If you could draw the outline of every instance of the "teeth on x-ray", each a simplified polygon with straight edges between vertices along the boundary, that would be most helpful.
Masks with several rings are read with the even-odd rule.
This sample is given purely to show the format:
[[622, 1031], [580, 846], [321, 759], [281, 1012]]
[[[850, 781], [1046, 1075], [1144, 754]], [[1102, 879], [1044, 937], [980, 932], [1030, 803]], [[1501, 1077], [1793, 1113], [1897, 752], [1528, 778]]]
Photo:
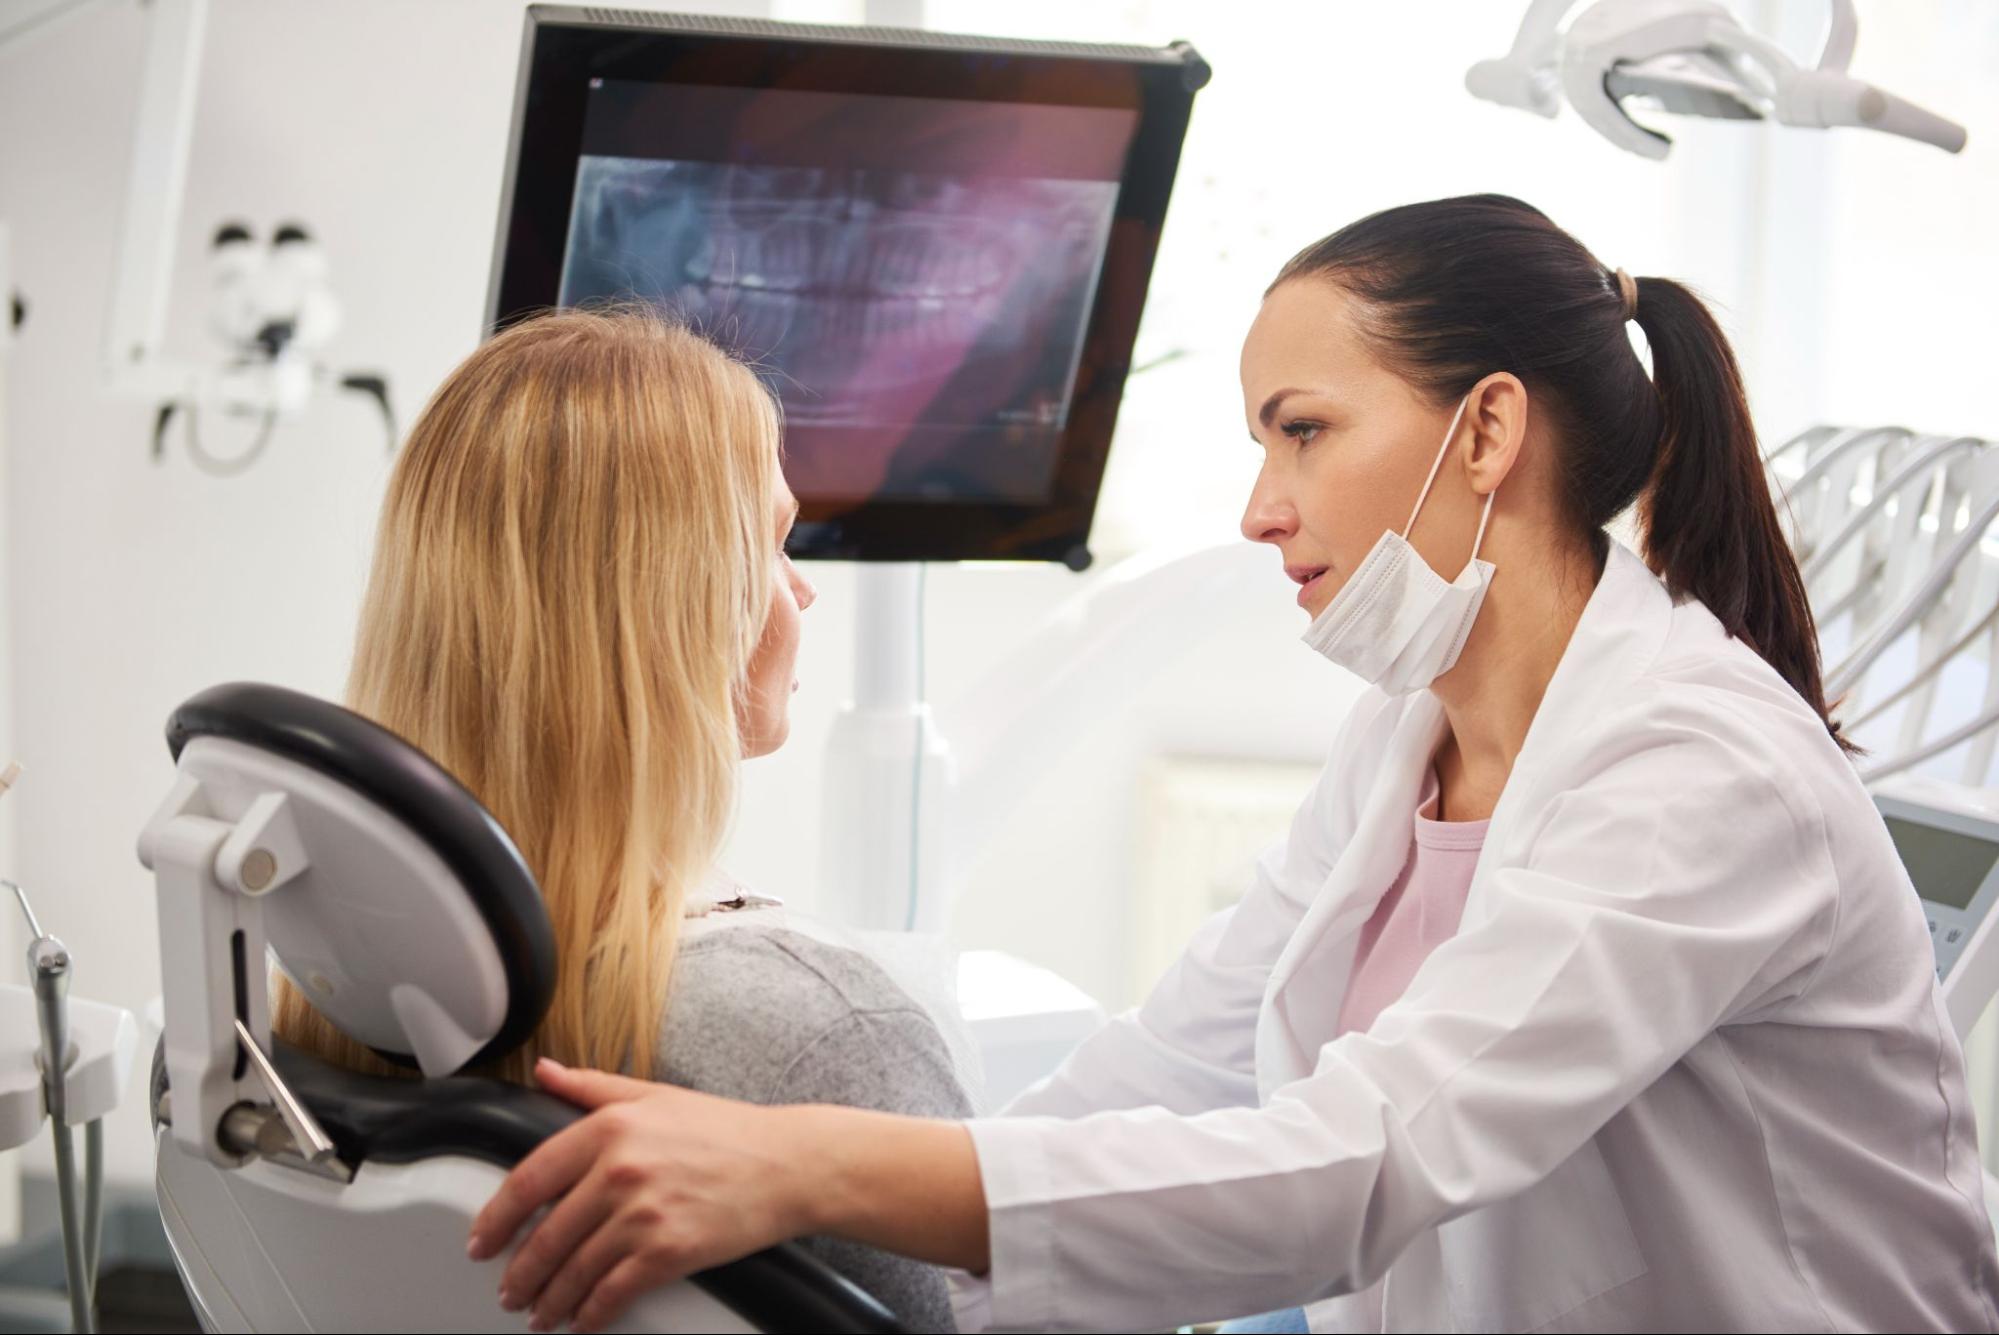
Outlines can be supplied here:
[[[1117, 191], [1115, 182], [847, 169], [842, 170], [587, 156], [580, 167], [560, 300], [566, 305], [600, 296], [634, 295], [663, 302], [780, 373], [788, 423], [905, 426], [916, 420], [1043, 420], [1048, 402], [1064, 402]], [[983, 399], [963, 387], [984, 380]]]

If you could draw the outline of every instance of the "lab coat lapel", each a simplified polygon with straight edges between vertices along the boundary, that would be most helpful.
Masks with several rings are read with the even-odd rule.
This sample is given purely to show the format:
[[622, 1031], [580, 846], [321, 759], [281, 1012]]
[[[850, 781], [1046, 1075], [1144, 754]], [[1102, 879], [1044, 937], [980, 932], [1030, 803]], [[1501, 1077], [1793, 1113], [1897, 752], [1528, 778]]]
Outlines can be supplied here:
[[[1273, 972], [1257, 1046], [1259, 1086], [1266, 1100], [1275, 1086], [1309, 1073], [1333, 1029], [1350, 974], [1359, 927], [1374, 910], [1406, 857], [1412, 812], [1423, 774], [1441, 740], [1445, 724], [1440, 703], [1424, 691], [1395, 732], [1349, 847]], [[1464, 911], [1464, 923], [1481, 921], [1487, 910], [1480, 890], [1488, 861], [1509, 856], [1508, 843], [1545, 800], [1540, 778], [1547, 767], [1655, 657], [1669, 629], [1673, 599], [1639, 557], [1613, 539], [1604, 570], [1546, 691], [1492, 816]], [[1391, 1331], [1454, 1331], [1459, 1329], [1447, 1299], [1442, 1243], [1432, 1228], [1411, 1239], [1380, 1284], [1380, 1328]], [[1365, 1302], [1351, 1294], [1312, 1305], [1307, 1314], [1311, 1330], [1353, 1329], [1372, 1317]], [[1365, 757], [1342, 757], [1356, 764], [1353, 779], [1366, 784]]]
[[1366, 757], [1352, 776], [1369, 787], [1353, 834], [1277, 961], [1267, 986], [1257, 1039], [1257, 1071], [1261, 1095], [1311, 1072], [1321, 1046], [1331, 1039], [1352, 966], [1357, 934], [1405, 866], [1412, 836], [1412, 818], [1422, 780], [1443, 735], [1445, 721], [1440, 703], [1426, 690], [1414, 696], [1395, 727], [1372, 775], [1365, 772]]
[[1599, 717], [1604, 700], [1616, 700], [1655, 657], [1669, 629], [1673, 601], [1665, 586], [1636, 553], [1612, 538], [1604, 570], [1550, 682], [1491, 817], [1461, 919], [1460, 930], [1484, 920], [1489, 908], [1481, 891], [1488, 863], [1506, 858], [1517, 826], [1541, 809], [1545, 796], [1535, 797], [1547, 765]]
[[[1352, 837], [1279, 957], [1268, 982], [1255, 1043], [1260, 1096], [1310, 1073], [1324, 1044], [1331, 1041], [1352, 968], [1359, 929], [1373, 913], [1407, 860], [1416, 798], [1447, 726], [1440, 701], [1424, 690], [1412, 697], [1371, 775], [1364, 755], [1338, 758], [1352, 765], [1351, 780], [1369, 787]], [[1515, 827], [1537, 808], [1531, 797], [1545, 764], [1600, 713], [1601, 702], [1618, 694], [1654, 658], [1668, 630], [1673, 601], [1662, 583], [1636, 554], [1613, 538], [1603, 572], [1552, 678], [1494, 812], [1466, 904], [1465, 923], [1480, 921], [1487, 910], [1480, 889], [1486, 864], [1504, 853]]]

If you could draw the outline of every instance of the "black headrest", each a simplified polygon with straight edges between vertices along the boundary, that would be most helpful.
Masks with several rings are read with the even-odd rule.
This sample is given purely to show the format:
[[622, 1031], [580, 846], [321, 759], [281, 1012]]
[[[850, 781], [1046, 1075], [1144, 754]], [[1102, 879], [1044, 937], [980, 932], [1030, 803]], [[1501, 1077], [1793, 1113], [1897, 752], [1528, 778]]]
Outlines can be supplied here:
[[[170, 717], [165, 735], [176, 762], [187, 743], [199, 737], [226, 738], [290, 760], [340, 782], [402, 822], [456, 875], [488, 928], [506, 974], [508, 1010], [496, 1035], [467, 1063], [475, 1065], [506, 1055], [530, 1037], [551, 1003], [557, 972], [555, 940], [537, 882], [504, 829], [467, 789], [421, 751], [372, 721], [330, 702], [271, 684], [233, 683], [210, 688], [185, 701]], [[411, 1054], [386, 1051], [384, 1057], [413, 1066]]]

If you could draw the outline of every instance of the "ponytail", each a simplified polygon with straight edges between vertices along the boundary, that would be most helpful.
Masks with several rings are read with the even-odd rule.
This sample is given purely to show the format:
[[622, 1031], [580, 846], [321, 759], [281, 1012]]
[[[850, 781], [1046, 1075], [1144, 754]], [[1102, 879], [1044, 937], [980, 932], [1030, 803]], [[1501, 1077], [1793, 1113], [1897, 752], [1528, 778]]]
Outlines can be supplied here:
[[[1765, 659], [1825, 721], [1834, 740], [1851, 752], [1824, 699], [1817, 636], [1798, 565], [1783, 535], [1764, 473], [1737, 364], [1719, 327], [1694, 293], [1670, 280], [1646, 277], [1631, 290], [1539, 211], [1509, 196], [1478, 195], [1405, 206], [1368, 216], [1308, 248], [1285, 265], [1272, 287], [1299, 277], [1323, 277], [1346, 289], [1370, 309], [1362, 333], [1382, 361], [1443, 405], [1495, 370], [1511, 371], [1547, 406], [1554, 422], [1562, 503], [1579, 538], [1603, 555], [1608, 522], [1637, 502], [1644, 522], [1646, 559], [1674, 594], [1702, 600], [1726, 629]], [[1650, 344], [1654, 372], [1649, 380], [1627, 332], [1634, 315]]]
[[1833, 737], [1851, 751], [1824, 699], [1818, 638], [1799, 567], [1782, 530], [1762, 462], [1738, 365], [1721, 329], [1701, 299], [1683, 285], [1664, 278], [1638, 278], [1635, 319], [1648, 341], [1660, 416], [1657, 464], [1640, 502], [1647, 561], [1675, 595], [1699, 598], [1729, 633], [1754, 649], [1824, 718]]

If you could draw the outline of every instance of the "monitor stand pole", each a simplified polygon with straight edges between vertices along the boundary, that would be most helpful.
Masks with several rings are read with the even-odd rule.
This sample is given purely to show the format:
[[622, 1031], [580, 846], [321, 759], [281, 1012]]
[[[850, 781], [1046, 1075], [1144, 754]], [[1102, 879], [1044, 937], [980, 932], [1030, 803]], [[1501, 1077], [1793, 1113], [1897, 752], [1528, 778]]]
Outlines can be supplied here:
[[951, 753], [938, 730], [925, 695], [922, 657], [923, 569], [914, 563], [867, 563], [857, 567], [854, 696], [838, 711], [829, 740], [823, 776], [820, 903], [828, 918], [858, 929], [939, 932], [946, 921], [948, 805], [955, 785]]

